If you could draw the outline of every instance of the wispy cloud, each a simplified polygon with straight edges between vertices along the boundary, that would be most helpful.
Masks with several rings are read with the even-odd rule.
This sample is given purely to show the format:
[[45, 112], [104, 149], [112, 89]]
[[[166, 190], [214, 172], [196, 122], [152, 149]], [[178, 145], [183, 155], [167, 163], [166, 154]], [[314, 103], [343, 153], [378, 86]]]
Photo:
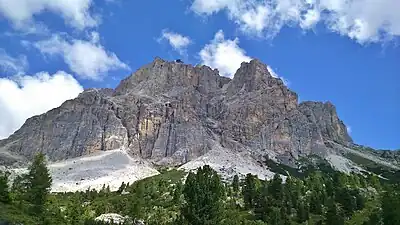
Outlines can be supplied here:
[[185, 55], [186, 53], [187, 48], [193, 41], [188, 37], [181, 34], [164, 29], [162, 32], [161, 36], [158, 40], [160, 41], [165, 40], [169, 41], [168, 42], [174, 50], [175, 50], [181, 55]]
[[28, 63], [27, 58], [25, 55], [21, 55], [17, 57], [10, 56], [5, 50], [0, 48], [0, 70], [2, 73], [9, 74], [19, 74], [24, 72], [27, 68], [29, 64]]
[[380, 42], [390, 40], [394, 37], [400, 37], [400, 14], [398, 10], [400, 7], [400, 1], [396, 0], [386, 0], [382, 1], [370, 0], [275, 0], [268, 1], [264, 0], [194, 0], [191, 8], [196, 14], [207, 16], [223, 11], [227, 13], [228, 18], [234, 21], [244, 33], [261, 37], [271, 38], [278, 34], [284, 26], [298, 26], [306, 30], [312, 28], [319, 23], [323, 23], [331, 31], [355, 40], [360, 43]]
[[46, 11], [59, 15], [64, 19], [65, 23], [77, 29], [82, 30], [88, 27], [93, 27], [99, 25], [99, 18], [91, 14], [89, 9], [95, 3], [91, 0], [36, 0], [34, 1], [30, 0], [0, 0], [0, 14], [5, 18], [11, 22], [16, 29], [27, 30], [37, 29], [38, 27], [34, 17]]

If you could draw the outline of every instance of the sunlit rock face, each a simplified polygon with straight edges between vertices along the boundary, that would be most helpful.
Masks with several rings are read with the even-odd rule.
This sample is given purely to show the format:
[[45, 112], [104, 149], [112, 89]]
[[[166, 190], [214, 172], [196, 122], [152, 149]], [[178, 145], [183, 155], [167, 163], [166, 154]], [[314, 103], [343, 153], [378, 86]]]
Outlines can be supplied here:
[[324, 143], [331, 141], [346, 146], [352, 143], [345, 126], [338, 116], [335, 108], [331, 103], [313, 102], [305, 102], [298, 104], [297, 94], [290, 90], [281, 79], [273, 77], [268, 70], [266, 65], [256, 59], [248, 63], [244, 62], [231, 79], [219, 75], [218, 71], [205, 66], [194, 66], [176, 62], [171, 62], [156, 58], [154, 61], [144, 66], [125, 79], [114, 89], [87, 89], [76, 98], [65, 102], [59, 107], [37, 116], [28, 119], [22, 127], [7, 139], [0, 140], [0, 159], [11, 164], [15, 158], [31, 159], [36, 152], [44, 152], [51, 161], [55, 161], [82, 156], [97, 152], [118, 149], [125, 149], [132, 155], [147, 159], [157, 164], [180, 165], [205, 154], [214, 148], [216, 142], [221, 147], [237, 152], [250, 151], [261, 155], [272, 152], [285, 162], [290, 162], [303, 155], [316, 154], [326, 155], [331, 150]]

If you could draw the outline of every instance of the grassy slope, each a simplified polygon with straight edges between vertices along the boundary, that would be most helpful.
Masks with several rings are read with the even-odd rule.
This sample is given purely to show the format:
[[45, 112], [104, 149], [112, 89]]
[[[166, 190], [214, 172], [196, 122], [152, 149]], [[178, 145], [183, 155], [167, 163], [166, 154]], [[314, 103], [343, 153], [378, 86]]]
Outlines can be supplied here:
[[377, 163], [373, 161], [353, 153], [348, 153], [347, 152], [346, 157], [366, 170], [378, 175], [380, 175], [388, 179], [393, 182], [400, 182], [400, 172], [399, 170], [395, 170], [393, 169]]

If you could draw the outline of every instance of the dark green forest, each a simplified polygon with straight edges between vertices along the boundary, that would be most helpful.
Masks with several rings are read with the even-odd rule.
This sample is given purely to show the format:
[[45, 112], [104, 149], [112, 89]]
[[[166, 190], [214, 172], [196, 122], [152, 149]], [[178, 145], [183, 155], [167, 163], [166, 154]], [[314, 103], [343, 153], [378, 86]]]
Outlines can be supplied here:
[[129, 217], [124, 224], [135, 224], [140, 220], [149, 225], [346, 225], [400, 225], [400, 191], [398, 183], [370, 174], [344, 174], [331, 169], [329, 165], [309, 166], [299, 171], [289, 171], [276, 164], [274, 169], [287, 176], [276, 175], [270, 181], [264, 181], [251, 174], [241, 177], [235, 175], [229, 180], [223, 180], [210, 166], [205, 166], [194, 172], [187, 173], [172, 169], [160, 170], [162, 174], [132, 183], [122, 183], [118, 191], [112, 192], [105, 186], [99, 191], [91, 190], [73, 193], [50, 193], [51, 178], [43, 155], [38, 154], [29, 168], [29, 174], [18, 176], [11, 183], [8, 172], [0, 172], [0, 224], [53, 225], [103, 225], [93, 219], [104, 213], [116, 213]]

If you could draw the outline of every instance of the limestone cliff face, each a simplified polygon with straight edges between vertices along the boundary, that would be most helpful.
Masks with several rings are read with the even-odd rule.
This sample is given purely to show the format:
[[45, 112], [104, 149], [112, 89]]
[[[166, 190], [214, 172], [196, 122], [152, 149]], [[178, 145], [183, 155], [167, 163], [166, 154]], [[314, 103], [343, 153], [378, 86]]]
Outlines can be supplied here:
[[127, 134], [126, 129], [123, 125], [121, 120], [118, 116], [118, 107], [101, 91], [92, 89], [84, 92], [75, 99], [64, 102], [60, 107], [52, 110], [44, 114], [28, 119], [22, 127], [7, 139], [0, 141], [0, 147], [12, 153], [24, 156], [30, 158], [37, 152], [43, 152], [51, 159], [56, 160], [75, 157], [101, 150], [107, 150], [122, 147], [127, 141]]
[[327, 139], [345, 145], [352, 143], [352, 140], [347, 131], [345, 124], [339, 118], [337, 114], [335, 106], [329, 102], [324, 103], [318, 102], [312, 102], [308, 101], [300, 103], [300, 109], [304, 115], [306, 115], [312, 122], [316, 124], [321, 132], [322, 136]]
[[260, 152], [273, 151], [287, 159], [294, 159], [301, 155], [307, 155], [312, 153], [323, 154], [330, 150], [323, 143], [328, 140], [347, 146], [352, 142], [343, 123], [338, 117], [335, 107], [331, 103], [311, 102], [298, 103], [297, 94], [288, 89], [280, 79], [272, 77], [264, 64], [257, 60], [242, 64], [232, 79], [219, 76], [218, 71], [205, 66], [197, 67], [180, 63], [165, 61], [157, 57], [153, 62], [143, 67], [122, 81], [116, 89], [88, 89], [75, 99], [67, 101], [59, 107], [41, 115], [28, 119], [22, 127], [7, 139], [0, 141], [0, 152], [30, 158], [39, 151], [47, 154], [52, 161], [76, 157], [94, 152], [123, 148], [128, 149], [131, 153], [161, 164], [181, 164], [204, 154], [212, 148], [212, 143], [216, 142], [235, 151], [247, 150]]

